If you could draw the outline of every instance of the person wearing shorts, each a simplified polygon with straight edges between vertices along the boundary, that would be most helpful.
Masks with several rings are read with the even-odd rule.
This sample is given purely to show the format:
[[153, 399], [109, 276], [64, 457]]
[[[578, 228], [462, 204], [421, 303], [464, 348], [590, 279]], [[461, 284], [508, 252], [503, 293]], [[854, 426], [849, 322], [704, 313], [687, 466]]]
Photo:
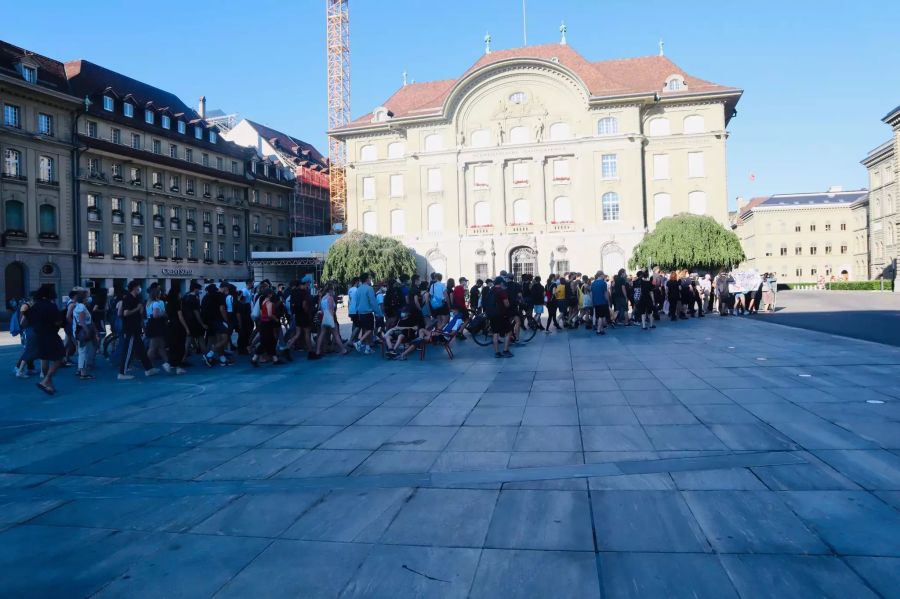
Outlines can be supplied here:
[[610, 304], [610, 294], [604, 271], [598, 271], [595, 276], [594, 280], [591, 284], [590, 293], [593, 305], [593, 311], [597, 335], [605, 335], [604, 326], [610, 320], [611, 316], [609, 302]]

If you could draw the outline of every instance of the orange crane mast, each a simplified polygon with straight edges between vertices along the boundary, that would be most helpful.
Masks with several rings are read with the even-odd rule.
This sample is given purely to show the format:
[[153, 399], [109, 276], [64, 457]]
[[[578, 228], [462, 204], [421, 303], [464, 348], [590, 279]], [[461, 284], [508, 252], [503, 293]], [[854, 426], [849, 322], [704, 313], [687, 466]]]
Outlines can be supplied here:
[[[350, 123], [350, 70], [349, 17], [348, 0], [326, 0], [327, 54], [327, 81], [328, 127], [329, 131], [345, 126]], [[331, 232], [341, 234], [346, 231], [346, 216], [347, 196], [346, 173], [347, 157], [346, 142], [329, 135], [329, 175], [331, 226]]]

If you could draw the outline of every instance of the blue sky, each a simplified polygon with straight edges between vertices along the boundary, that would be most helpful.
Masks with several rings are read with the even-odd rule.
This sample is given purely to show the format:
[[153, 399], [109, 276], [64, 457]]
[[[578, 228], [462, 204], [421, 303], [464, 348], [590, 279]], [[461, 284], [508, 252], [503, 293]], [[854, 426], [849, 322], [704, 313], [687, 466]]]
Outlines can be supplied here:
[[[861, 158], [891, 134], [880, 118], [900, 103], [899, 52], [895, 28], [900, 19], [900, 2], [866, 0], [850, 3], [835, 0], [737, 1], [527, 0], [528, 40], [530, 44], [558, 42], [560, 21], [567, 22], [569, 44], [590, 60], [655, 54], [659, 37], [665, 40], [666, 54], [690, 74], [746, 90], [731, 125], [728, 152], [730, 199], [774, 193], [821, 190], [833, 184], [855, 189], [867, 185]], [[191, 105], [204, 93], [210, 107], [220, 107], [296, 135], [326, 151], [325, 49], [324, 0], [306, 0], [202, 3], [207, 12], [199, 13], [195, 4], [162, 0], [153, 3], [44, 0], [40, 12], [54, 18], [37, 18], [31, 10], [15, 19], [16, 8], [7, 8], [0, 38], [61, 60], [84, 58], [174, 92]], [[482, 53], [484, 32], [491, 32], [494, 49], [522, 46], [521, 0], [350, 0], [351, 34], [352, 112], [355, 117], [382, 103], [400, 84], [404, 69], [417, 81], [457, 77]]]

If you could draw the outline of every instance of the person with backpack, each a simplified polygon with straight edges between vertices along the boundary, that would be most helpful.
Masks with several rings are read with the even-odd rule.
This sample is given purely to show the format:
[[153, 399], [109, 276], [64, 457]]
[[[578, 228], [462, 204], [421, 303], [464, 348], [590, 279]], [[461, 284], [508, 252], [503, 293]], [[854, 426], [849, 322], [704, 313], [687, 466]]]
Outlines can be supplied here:
[[539, 330], [546, 330], [542, 323], [542, 315], [544, 311], [545, 299], [546, 292], [541, 280], [541, 276], [534, 276], [529, 287], [528, 294], [526, 299], [530, 305], [530, 309], [533, 314]]
[[653, 320], [653, 288], [652, 283], [648, 280], [647, 273], [643, 271], [637, 271], [636, 278], [633, 284], [632, 299], [634, 310], [634, 316], [636, 321], [640, 319], [642, 330], [647, 331], [656, 327]]
[[477, 279], [475, 284], [469, 292], [469, 309], [474, 314], [481, 314], [481, 295], [484, 285], [484, 281], [481, 279]]
[[406, 302], [403, 293], [403, 280], [407, 275], [401, 275], [400, 279], [392, 281], [386, 292], [384, 297], [383, 308], [385, 319], [385, 325], [386, 329], [390, 329], [394, 327], [399, 319], [401, 310], [405, 307]]
[[[489, 280], [488, 283], [493, 283], [482, 295], [482, 305], [490, 323], [493, 336], [493, 347], [495, 351], [495, 357], [500, 358], [512, 357], [514, 355], [508, 350], [512, 335], [512, 328], [510, 324], [510, 303], [504, 279], [498, 276], [493, 282]], [[499, 348], [499, 338], [504, 337], [503, 352]]]
[[428, 290], [431, 314], [437, 321], [437, 327], [440, 328], [449, 320], [449, 298], [447, 290], [447, 286], [443, 282], [443, 275], [436, 272], [432, 274], [432, 281]]
[[363, 273], [359, 278], [359, 285], [356, 291], [355, 298], [357, 314], [357, 326], [359, 329], [359, 339], [353, 344], [356, 351], [367, 355], [373, 353], [370, 343], [375, 330], [375, 319], [376, 299], [374, 291], [370, 283], [370, 277], [369, 273]]
[[77, 286], [73, 299], [72, 320], [72, 335], [75, 341], [77, 349], [77, 376], [83, 380], [96, 378], [89, 372], [92, 368], [97, 345], [97, 332], [94, 324], [93, 315], [87, 304], [88, 290]]
[[157, 286], [148, 290], [148, 301], [146, 305], [146, 322], [147, 356], [152, 362], [155, 358], [162, 360], [162, 367], [165, 372], [170, 373], [174, 370], [169, 361], [168, 352], [166, 344], [168, 327], [168, 320], [165, 302], [162, 300], [163, 292], [161, 287]]

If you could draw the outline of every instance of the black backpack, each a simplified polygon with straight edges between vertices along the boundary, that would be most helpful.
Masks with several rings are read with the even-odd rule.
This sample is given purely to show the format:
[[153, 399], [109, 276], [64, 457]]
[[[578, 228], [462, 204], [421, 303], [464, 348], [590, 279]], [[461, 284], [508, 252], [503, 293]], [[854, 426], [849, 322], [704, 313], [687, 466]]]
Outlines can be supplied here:
[[496, 301], [495, 294], [492, 288], [484, 288], [481, 299], [482, 307], [486, 315], [490, 317], [497, 316], [498, 312]]
[[404, 300], [401, 288], [393, 284], [388, 290], [384, 298], [384, 308], [390, 313], [398, 313], [404, 304]]

